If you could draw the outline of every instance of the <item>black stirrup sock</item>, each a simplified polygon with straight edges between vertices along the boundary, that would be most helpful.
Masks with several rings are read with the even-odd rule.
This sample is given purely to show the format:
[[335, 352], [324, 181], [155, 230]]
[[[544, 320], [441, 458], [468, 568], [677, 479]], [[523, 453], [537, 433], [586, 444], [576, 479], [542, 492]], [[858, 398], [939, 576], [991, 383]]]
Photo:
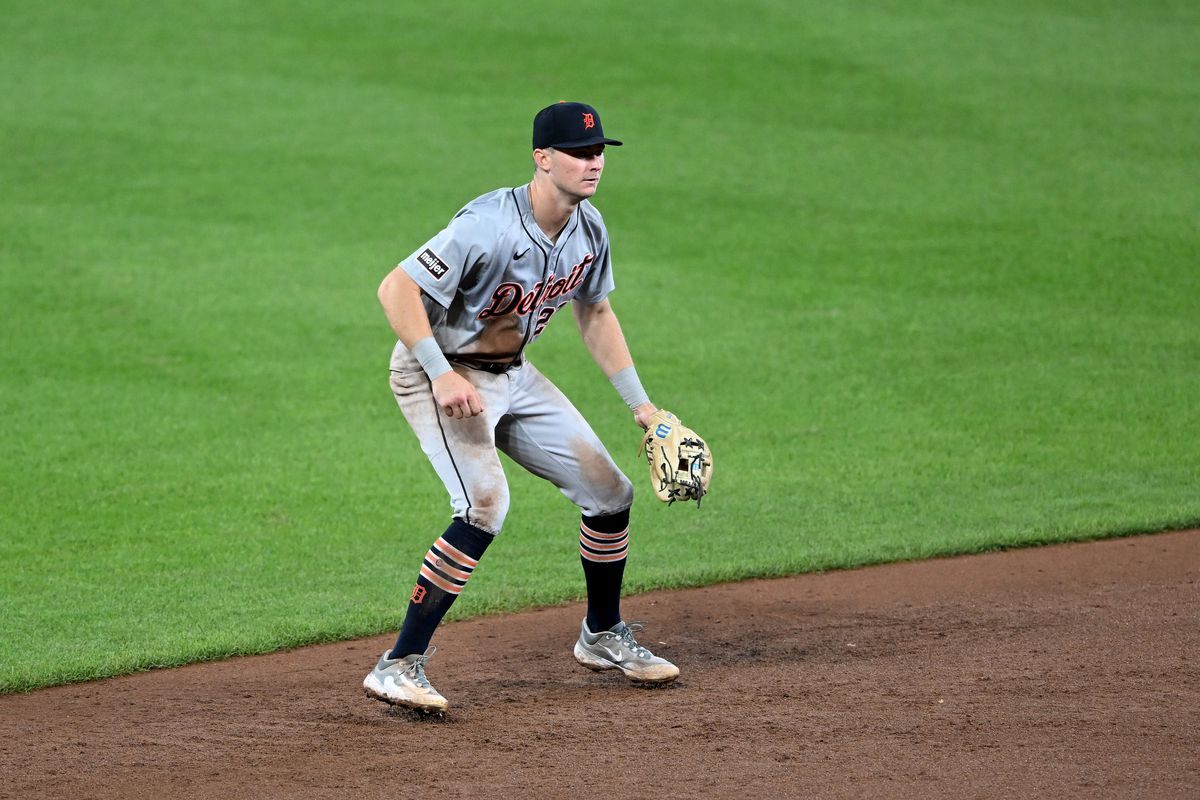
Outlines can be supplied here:
[[465, 585], [487, 547], [493, 539], [493, 535], [456, 518], [426, 554], [410, 598], [404, 623], [389, 658], [399, 658], [425, 652], [436, 628]]
[[620, 604], [623, 575], [627, 557], [629, 536], [629, 509], [614, 514], [599, 516], [582, 516], [580, 528], [580, 553], [587, 589], [588, 606], [586, 620], [588, 629], [594, 633], [610, 629], [621, 621]]

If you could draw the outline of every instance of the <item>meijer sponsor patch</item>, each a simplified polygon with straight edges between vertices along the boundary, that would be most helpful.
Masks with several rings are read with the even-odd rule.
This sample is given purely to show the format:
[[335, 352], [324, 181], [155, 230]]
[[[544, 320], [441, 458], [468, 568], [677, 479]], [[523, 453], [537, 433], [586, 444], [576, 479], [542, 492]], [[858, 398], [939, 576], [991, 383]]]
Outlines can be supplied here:
[[448, 265], [439, 258], [432, 250], [427, 248], [417, 256], [417, 261], [437, 280], [441, 280], [443, 276], [447, 273], [449, 269]]

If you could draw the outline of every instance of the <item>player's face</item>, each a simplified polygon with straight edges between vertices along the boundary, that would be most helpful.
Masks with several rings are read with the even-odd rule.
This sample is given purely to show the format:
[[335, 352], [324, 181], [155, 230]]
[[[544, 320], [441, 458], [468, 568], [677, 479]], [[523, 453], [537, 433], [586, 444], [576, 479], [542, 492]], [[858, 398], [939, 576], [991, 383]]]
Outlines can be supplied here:
[[595, 194], [604, 166], [604, 144], [598, 144], [579, 148], [556, 148], [551, 154], [550, 176], [557, 188], [571, 196], [579, 198], [588, 198]]

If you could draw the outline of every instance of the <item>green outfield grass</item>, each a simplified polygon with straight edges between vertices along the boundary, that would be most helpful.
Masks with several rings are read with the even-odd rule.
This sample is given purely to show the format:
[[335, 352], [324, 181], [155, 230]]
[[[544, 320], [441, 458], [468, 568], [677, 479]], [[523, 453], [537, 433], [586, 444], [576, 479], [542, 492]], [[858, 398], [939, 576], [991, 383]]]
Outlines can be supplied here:
[[[476, 194], [529, 179], [529, 124], [536, 109], [561, 98], [590, 101], [625, 147], [611, 152], [597, 202], [612, 234], [618, 290], [612, 296], [651, 396], [708, 436], [718, 459], [713, 492], [700, 511], [654, 503], [635, 452], [638, 432], [565, 318], [554, 323], [532, 357], [583, 409], [640, 489], [627, 585], [635, 591], [1194, 525], [1200, 521], [1200, 9], [1185, 2], [674, 2], [495, 13], [495, 4], [199, 3], [4, 4], [0, 100], [0, 692], [385, 631], [398, 625], [420, 556], [447, 521], [448, 501], [387, 390], [387, 360], [393, 339], [374, 298], [378, 280]], [[514, 502], [506, 530], [453, 610], [455, 618], [581, 597], [574, 510], [555, 490], [508, 464]]]

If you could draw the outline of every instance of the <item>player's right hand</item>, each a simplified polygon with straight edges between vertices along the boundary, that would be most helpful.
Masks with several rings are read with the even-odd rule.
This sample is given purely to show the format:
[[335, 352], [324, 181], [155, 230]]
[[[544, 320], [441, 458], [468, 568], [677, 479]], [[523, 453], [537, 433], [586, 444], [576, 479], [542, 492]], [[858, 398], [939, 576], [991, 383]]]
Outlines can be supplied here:
[[458, 419], [475, 416], [483, 412], [483, 403], [474, 385], [455, 371], [451, 371], [432, 381], [432, 388], [435, 400], [446, 415]]

